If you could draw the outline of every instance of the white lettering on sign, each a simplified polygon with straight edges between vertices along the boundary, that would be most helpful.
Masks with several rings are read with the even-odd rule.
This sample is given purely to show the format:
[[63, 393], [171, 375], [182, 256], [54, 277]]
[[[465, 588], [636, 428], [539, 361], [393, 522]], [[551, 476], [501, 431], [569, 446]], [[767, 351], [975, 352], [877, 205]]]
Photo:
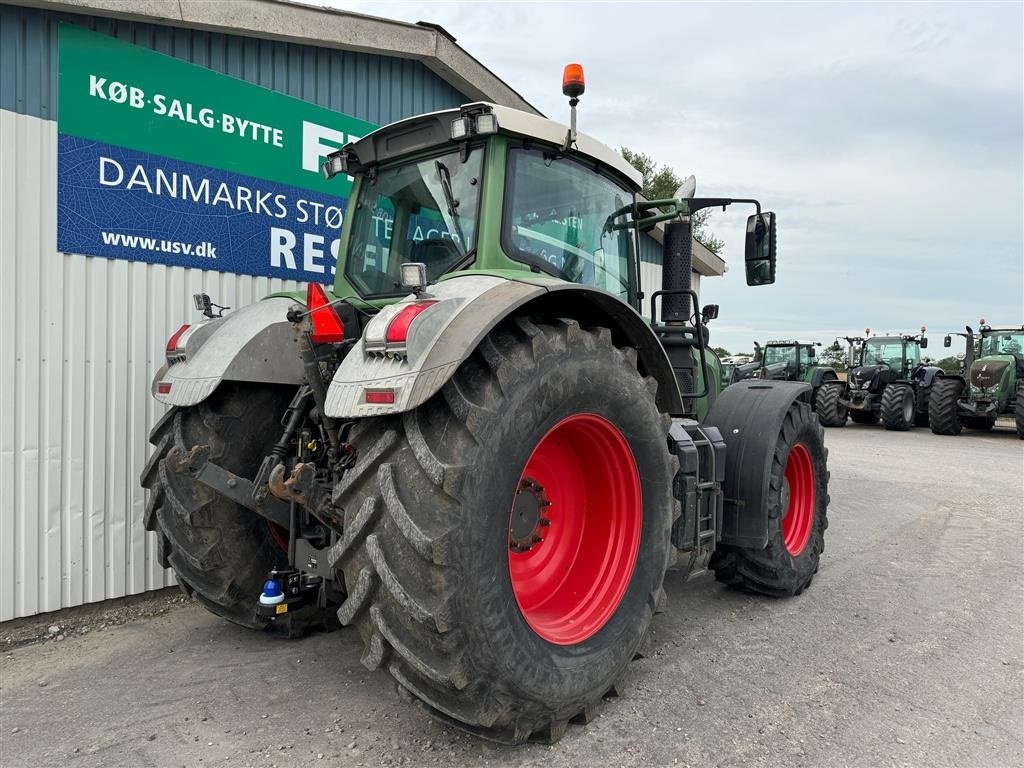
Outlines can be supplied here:
[[[303, 120], [302, 129], [302, 166], [304, 170], [319, 174], [321, 161], [348, 143], [356, 141], [363, 137], [343, 133], [345, 132]], [[350, 182], [353, 177], [349, 176]]]

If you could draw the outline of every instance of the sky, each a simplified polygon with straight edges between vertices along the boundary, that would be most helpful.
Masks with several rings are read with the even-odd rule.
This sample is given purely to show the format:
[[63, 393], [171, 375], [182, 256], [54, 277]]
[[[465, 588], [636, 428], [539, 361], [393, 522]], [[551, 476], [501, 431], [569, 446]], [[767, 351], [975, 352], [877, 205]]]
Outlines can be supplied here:
[[750, 350], [755, 339], [796, 337], [824, 342], [869, 327], [877, 331], [914, 331], [924, 324], [932, 331], [934, 352], [941, 351], [941, 335], [984, 317], [992, 324], [1024, 323], [1024, 3], [511, 3], [423, 3], [322, 0], [316, 3], [411, 22], [422, 20], [441, 24], [469, 52], [547, 116], [566, 123], [569, 109], [560, 88], [562, 66], [571, 61], [583, 63], [588, 87], [579, 107], [579, 128], [611, 146], [643, 151], [682, 175], [696, 174], [698, 196], [755, 197], [778, 217], [778, 272], [774, 286], [748, 288], [743, 278], [742, 249], [746, 207], [714, 214], [710, 228], [726, 242], [727, 275], [702, 281], [701, 302], [720, 304], [720, 318], [712, 324], [712, 343], [735, 352]]

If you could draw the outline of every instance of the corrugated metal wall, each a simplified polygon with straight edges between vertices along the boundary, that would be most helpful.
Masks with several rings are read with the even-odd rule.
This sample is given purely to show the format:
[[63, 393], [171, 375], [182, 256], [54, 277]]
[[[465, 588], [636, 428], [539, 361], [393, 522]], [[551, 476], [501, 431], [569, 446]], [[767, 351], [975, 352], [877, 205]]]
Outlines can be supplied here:
[[0, 620], [146, 591], [174, 582], [156, 562], [155, 540], [142, 529], [144, 498], [137, 479], [150, 450], [145, 437], [161, 410], [147, 393], [168, 333], [194, 314], [190, 295], [202, 290], [229, 307], [250, 303], [271, 292], [299, 287], [284, 281], [57, 253], [56, 248], [57, 22], [66, 20], [377, 124], [462, 103], [465, 98], [419, 63], [126, 21], [70, 16], [0, 5], [0, 417]]

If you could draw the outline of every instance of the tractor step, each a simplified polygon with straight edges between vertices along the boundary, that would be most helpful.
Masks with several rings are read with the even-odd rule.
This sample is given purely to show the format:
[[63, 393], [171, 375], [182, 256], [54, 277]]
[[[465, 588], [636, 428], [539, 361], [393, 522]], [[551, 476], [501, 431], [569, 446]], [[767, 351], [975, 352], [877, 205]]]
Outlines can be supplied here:
[[669, 431], [670, 447], [680, 461], [680, 470], [675, 479], [673, 491], [682, 506], [681, 514], [673, 525], [672, 544], [681, 552], [691, 553], [687, 569], [687, 578], [693, 578], [706, 572], [708, 563], [715, 548], [721, 527], [724, 502], [722, 487], [725, 478], [726, 446], [717, 428], [704, 426], [693, 420], [675, 419]]

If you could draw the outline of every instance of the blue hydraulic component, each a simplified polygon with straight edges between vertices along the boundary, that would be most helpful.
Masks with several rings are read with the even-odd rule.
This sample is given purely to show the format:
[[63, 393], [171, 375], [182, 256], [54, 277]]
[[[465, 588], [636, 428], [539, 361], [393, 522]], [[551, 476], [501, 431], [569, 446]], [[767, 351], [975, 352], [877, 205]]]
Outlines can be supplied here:
[[276, 605], [284, 602], [285, 596], [281, 584], [277, 580], [269, 579], [264, 583], [262, 592], [259, 598], [260, 605]]

